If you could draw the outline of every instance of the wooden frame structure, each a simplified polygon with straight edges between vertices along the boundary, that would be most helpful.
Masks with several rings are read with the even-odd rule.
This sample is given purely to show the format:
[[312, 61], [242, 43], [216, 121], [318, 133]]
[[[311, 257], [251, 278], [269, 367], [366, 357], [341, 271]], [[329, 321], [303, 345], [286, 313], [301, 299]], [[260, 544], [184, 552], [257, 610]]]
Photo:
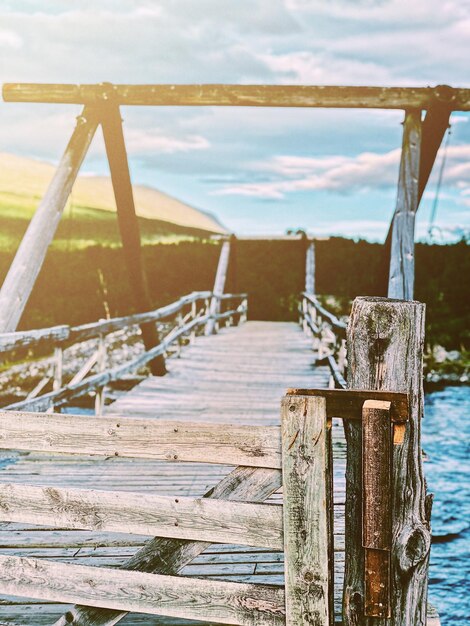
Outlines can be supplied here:
[[[141, 253], [139, 229], [136, 215], [120, 111], [120, 105], [185, 106], [315, 107], [401, 109], [406, 110], [397, 202], [387, 242], [390, 258], [388, 297], [412, 299], [414, 274], [414, 221], [416, 212], [452, 110], [470, 110], [470, 89], [454, 89], [444, 85], [433, 88], [328, 87], [312, 86], [224, 85], [114, 85], [109, 83], [85, 85], [11, 83], [3, 85], [3, 97], [6, 102], [29, 102], [83, 104], [84, 108], [55, 176], [28, 229], [0, 292], [0, 332], [10, 332], [15, 330], [31, 292], [74, 182], [98, 124], [102, 126], [117, 206], [119, 226], [136, 307], [140, 311], [151, 309]], [[155, 326], [143, 324], [142, 333], [147, 350], [159, 344]], [[166, 373], [164, 359], [160, 354], [152, 363], [152, 372], [158, 376]], [[427, 116], [421, 121], [423, 109]]]
[[[320, 305], [314, 294], [314, 248], [307, 241], [306, 288], [300, 313], [305, 329], [330, 345], [327, 356], [336, 386], [346, 387], [344, 364], [346, 338], [348, 345], [348, 385], [357, 392], [362, 389], [361, 420], [345, 419], [347, 445], [346, 568], [344, 595], [344, 625], [351, 626], [371, 617], [375, 626], [425, 624], [430, 535], [430, 499], [427, 495], [421, 466], [420, 423], [422, 408], [421, 366], [422, 362], [424, 306], [412, 301], [414, 270], [414, 219], [452, 110], [470, 110], [470, 90], [445, 87], [419, 89], [405, 88], [250, 86], [232, 85], [54, 85], [8, 84], [2, 89], [6, 102], [82, 103], [85, 107], [52, 182], [29, 227], [0, 292], [0, 332], [10, 333], [16, 329], [79, 169], [98, 124], [102, 124], [118, 210], [119, 225], [138, 310], [150, 310], [144, 273], [119, 105], [319, 107], [403, 109], [405, 113], [397, 202], [387, 241], [390, 252], [388, 296], [400, 299], [360, 298], [355, 300], [348, 328]], [[300, 391], [283, 403], [281, 464], [287, 492], [283, 515], [284, 546], [287, 556], [286, 593], [220, 585], [197, 585], [196, 593], [204, 600], [208, 593], [229, 606], [229, 611], [188, 612], [171, 602], [167, 606], [167, 615], [208, 619], [243, 624], [270, 624], [331, 624], [331, 583], [328, 570], [331, 524], [326, 514], [329, 490], [328, 400], [317, 391]], [[132, 568], [143, 572], [105, 572], [106, 582], [120, 583], [132, 575], [137, 589], [170, 589], [177, 579], [166, 580], [206, 548], [208, 538], [183, 544], [176, 533], [151, 540], [143, 555], [134, 557]], [[208, 497], [262, 501], [281, 485], [279, 454], [275, 466], [247, 460], [212, 491]], [[96, 624], [116, 623], [128, 610], [148, 610], [137, 597], [125, 604], [114, 596], [110, 602], [105, 593], [93, 597], [80, 581], [92, 579], [93, 572], [72, 570], [66, 569], [73, 583], [63, 600], [103, 607]], [[35, 570], [51, 581], [62, 581], [63, 572], [47, 565], [1, 557], [0, 589], [31, 596]], [[209, 314], [193, 318], [211, 334], [222, 296], [230, 245], [223, 243]], [[153, 318], [141, 318], [146, 354], [154, 356], [154, 374], [165, 373], [164, 350], [157, 337]], [[374, 395], [374, 390], [395, 389], [409, 398], [409, 421], [394, 424], [390, 398]], [[316, 497], [312, 485], [321, 485], [320, 517], [310, 509]], [[383, 456], [372, 458], [372, 474], [361, 462], [376, 446]], [[90, 609], [76, 606], [63, 624], [79, 619]], [[42, 417], [16, 415], [30, 426], [41, 424]], [[379, 487], [383, 490], [388, 476], [392, 499], [377, 496]], [[178, 583], [183, 597], [195, 589], [192, 583]], [[50, 337], [66, 336], [66, 328], [50, 329]], [[321, 540], [323, 552], [320, 561], [311, 551]], [[238, 610], [242, 598], [248, 598], [252, 610]], [[246, 314], [246, 302], [230, 313]], [[0, 447], [8, 447], [8, 437], [2, 438]], [[191, 330], [182, 323], [179, 334]], [[280, 527], [270, 518], [271, 529]], [[291, 492], [297, 504], [288, 502]], [[153, 582], [145, 576], [154, 571]], [[9, 411], [5, 421], [13, 424]], [[319, 466], [314, 460], [321, 451]]]

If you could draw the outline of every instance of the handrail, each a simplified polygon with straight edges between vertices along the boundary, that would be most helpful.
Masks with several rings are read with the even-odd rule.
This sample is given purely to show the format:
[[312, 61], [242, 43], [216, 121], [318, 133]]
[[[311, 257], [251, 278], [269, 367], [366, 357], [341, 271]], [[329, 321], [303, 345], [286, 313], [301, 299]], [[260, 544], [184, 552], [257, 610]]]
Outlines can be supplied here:
[[324, 307], [313, 293], [303, 292], [302, 296], [303, 300], [299, 309], [302, 324], [305, 331], [309, 330], [315, 339], [315, 345], [319, 362], [325, 358], [330, 369], [332, 383], [336, 389], [347, 389], [347, 383], [344, 377], [346, 358], [346, 347], [345, 343], [347, 325]]
[[140, 313], [74, 326], [63, 325], [46, 328], [6, 333], [0, 333], [0, 352], [6, 352], [25, 347], [33, 348], [50, 341], [57, 346], [66, 344], [70, 345], [112, 333], [134, 325], [138, 325], [163, 320], [177, 313], [185, 306], [198, 301], [215, 297], [224, 301], [232, 299], [245, 299], [248, 295], [244, 293], [236, 294], [226, 294], [216, 296], [210, 291], [198, 291], [186, 295], [174, 302], [154, 310], [147, 312]]
[[306, 292], [303, 292], [302, 296], [311, 303], [322, 317], [327, 319], [330, 324], [334, 329], [338, 331], [341, 336], [346, 336], [347, 324], [346, 324], [340, 320], [333, 314], [323, 307], [315, 296]]
[[[212, 315], [207, 311], [207, 306], [198, 312], [194, 308], [193, 319], [187, 321], [189, 314], [175, 327], [171, 329], [162, 341], [158, 345], [130, 360], [112, 368], [104, 370], [84, 378], [80, 376], [75, 382], [71, 382], [41, 396], [33, 397], [8, 405], [5, 409], [12, 410], [47, 411], [51, 406], [58, 407], [65, 405], [71, 399], [85, 394], [96, 389], [100, 389], [147, 364], [158, 356], [164, 354], [173, 343], [180, 340], [182, 336], [188, 334], [196, 328], [205, 325], [211, 317], [216, 320], [228, 319], [239, 314], [241, 320], [246, 318], [247, 302], [246, 294], [225, 294], [223, 300], [239, 299], [243, 301], [235, 308]], [[198, 300], [212, 298], [212, 292], [195, 292], [182, 297], [176, 302], [151, 312], [104, 321], [93, 325], [85, 325], [71, 329], [67, 339], [68, 344], [76, 343], [96, 337], [102, 337], [107, 334], [134, 324], [142, 323], [142, 318], [147, 322], [162, 319], [180, 311], [185, 305], [194, 303]], [[8, 333], [8, 335], [20, 335], [21, 341], [25, 341], [24, 336], [30, 334], [31, 341], [26, 345], [39, 341], [36, 336], [37, 331], [27, 331], [23, 333]], [[41, 340], [46, 336], [46, 332], [42, 332]], [[48, 334], [54, 338], [54, 333]], [[41, 329], [46, 331], [51, 329]]]

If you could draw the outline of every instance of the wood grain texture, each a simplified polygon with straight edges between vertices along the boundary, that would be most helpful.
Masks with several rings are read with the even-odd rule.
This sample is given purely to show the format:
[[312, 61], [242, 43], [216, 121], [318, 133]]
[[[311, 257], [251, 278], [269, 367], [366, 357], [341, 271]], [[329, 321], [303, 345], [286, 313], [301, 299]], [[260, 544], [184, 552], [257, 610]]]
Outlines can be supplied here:
[[3, 411], [0, 415], [0, 449], [4, 449], [98, 455], [109, 457], [145, 458], [174, 462], [183, 461], [275, 468], [281, 468], [280, 431], [278, 427], [237, 425], [177, 421], [171, 421], [113, 416], [105, 416], [97, 420], [94, 416]]
[[75, 104], [86, 103], [102, 103], [112, 98], [117, 102], [128, 105], [181, 106], [250, 106], [273, 107], [330, 107], [335, 108], [426, 109], [437, 100], [449, 103], [453, 110], [470, 110], [470, 89], [452, 88], [442, 85], [433, 88], [340, 86], [248, 85], [201, 84], [189, 85], [174, 84], [140, 85], [114, 85], [107, 83], [86, 85], [60, 84], [6, 83], [3, 87], [3, 99], [7, 102], [42, 102]]
[[320, 396], [326, 398], [326, 410], [329, 418], [337, 417], [348, 420], [363, 420], [363, 408], [364, 402], [369, 401], [387, 402], [390, 403], [390, 414], [389, 421], [396, 422], [406, 422], [409, 417], [409, 404], [408, 397], [406, 393], [373, 390], [351, 389], [344, 390], [340, 389], [293, 389], [291, 388], [286, 391], [287, 395], [293, 395]]
[[282, 509], [279, 505], [269, 505], [249, 503], [235, 503], [219, 500], [182, 497], [173, 497], [127, 492], [86, 490], [44, 486], [34, 486], [8, 483], [0, 485], [0, 520], [71, 529], [103, 531], [204, 541], [218, 543], [236, 543], [280, 550], [283, 546]]
[[184, 578], [85, 566], [62, 564], [50, 561], [0, 555], [0, 592], [45, 600], [69, 603], [79, 602], [92, 606], [123, 611], [131, 611], [155, 615], [161, 615], [200, 620], [211, 620], [226, 624], [237, 624], [245, 626], [281, 626], [284, 622], [284, 594], [282, 589], [266, 586]]
[[331, 544], [329, 519], [331, 503], [330, 480], [328, 473], [329, 457], [327, 429], [326, 400], [317, 396], [285, 397], [282, 401], [281, 418], [283, 462], [284, 524], [286, 615], [286, 626], [325, 626], [334, 622], [330, 610], [333, 591], [330, 580], [330, 552]]
[[[149, 542], [123, 565], [123, 569], [166, 574], [175, 574], [210, 546], [207, 542], [159, 538], [154, 538]], [[237, 468], [226, 477], [213, 489], [206, 493], [205, 497], [231, 500], [236, 501], [263, 501], [281, 486], [281, 473], [275, 470], [247, 468]], [[115, 626], [126, 614], [126, 610], [112, 610], [94, 609], [87, 606], [75, 606], [56, 622], [55, 626]]]
[[420, 166], [421, 141], [422, 127], [420, 109], [406, 112], [403, 128], [403, 137], [398, 186], [397, 203], [391, 226], [391, 240], [388, 297], [398, 299], [412, 300], [414, 291], [414, 248], [415, 216], [419, 205], [418, 189]]
[[43, 198], [40, 203], [27, 229], [0, 290], [0, 332], [10, 332], [15, 331], [41, 268], [48, 248], [53, 238], [80, 167], [97, 128], [98, 120], [94, 112], [86, 106], [77, 120], [77, 124], [56, 171]]
[[[422, 380], [422, 360], [424, 337], [424, 305], [416, 302], [393, 301], [381, 298], [357, 298], [354, 302], [348, 331], [349, 385], [355, 388], [371, 388], [401, 391], [409, 394], [410, 414], [403, 443], [393, 446], [392, 519], [391, 590], [391, 625], [398, 626], [421, 625], [426, 623], [427, 577], [430, 543], [430, 532], [425, 503], [426, 493], [422, 467], [420, 439], [420, 424], [423, 403]], [[361, 466], [362, 432], [360, 425], [352, 421], [346, 421], [345, 428], [347, 442], [346, 503], [346, 557], [344, 601], [344, 621], [346, 626], [361, 624], [389, 624], [386, 618], [372, 618], [373, 623], [364, 618], [364, 554], [362, 544], [362, 470]]]
[[365, 550], [365, 589], [364, 612], [367, 617], [390, 617], [390, 555], [392, 536], [392, 463], [391, 450], [392, 428], [390, 418], [391, 402], [368, 400], [363, 404], [362, 438], [363, 509], [363, 546]]

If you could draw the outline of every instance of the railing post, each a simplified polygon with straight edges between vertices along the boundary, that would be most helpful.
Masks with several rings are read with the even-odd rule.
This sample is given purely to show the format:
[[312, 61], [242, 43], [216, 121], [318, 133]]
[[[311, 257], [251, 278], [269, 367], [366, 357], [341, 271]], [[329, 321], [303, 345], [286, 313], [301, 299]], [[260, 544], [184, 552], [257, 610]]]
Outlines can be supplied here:
[[[96, 359], [97, 364], [98, 372], [104, 372], [106, 369], [106, 355], [107, 357], [106, 349], [105, 338], [101, 333], [98, 339], [97, 360]], [[102, 387], [96, 391], [95, 400], [95, 415], [99, 416], [102, 415], [104, 404], [106, 391], [106, 387]]]
[[222, 245], [214, 284], [213, 293], [210, 304], [209, 310], [210, 318], [206, 324], [205, 333], [206, 336], [213, 334], [216, 328], [216, 321], [215, 317], [220, 310], [220, 297], [224, 292], [225, 284], [230, 253], [230, 241], [225, 241]]
[[283, 492], [286, 610], [286, 626], [327, 626], [333, 623], [332, 507], [331, 490], [331, 430], [327, 420], [325, 399], [317, 396], [289, 396], [283, 398], [281, 411]]
[[423, 474], [420, 440], [420, 423], [423, 405], [422, 376], [422, 362], [424, 338], [424, 305], [416, 302], [391, 300], [380, 298], [358, 298], [354, 301], [348, 329], [348, 382], [350, 388], [405, 392], [409, 394], [410, 408], [409, 420], [404, 431], [402, 425], [394, 425], [392, 457], [391, 503], [390, 604], [391, 623], [387, 617], [366, 617], [365, 612], [365, 582], [362, 503], [363, 499], [362, 460], [362, 425], [349, 421], [345, 422], [347, 446], [346, 493], [346, 524], [345, 533], [346, 549], [343, 618], [345, 626], [364, 624], [403, 626], [420, 626], [426, 624], [427, 579], [430, 545], [430, 499], [427, 495]]
[[311, 239], [307, 246], [306, 251], [305, 284], [305, 292], [314, 296], [315, 292], [315, 250], [314, 241]]

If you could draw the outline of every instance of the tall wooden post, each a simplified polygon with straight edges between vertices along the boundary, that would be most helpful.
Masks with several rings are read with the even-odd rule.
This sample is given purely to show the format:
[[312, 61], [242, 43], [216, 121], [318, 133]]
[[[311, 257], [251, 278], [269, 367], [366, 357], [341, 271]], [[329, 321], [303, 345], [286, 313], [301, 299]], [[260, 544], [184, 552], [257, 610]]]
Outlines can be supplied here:
[[308, 245], [306, 252], [305, 264], [305, 290], [308, 294], [315, 295], [315, 249], [314, 242], [315, 241], [311, 240]]
[[30, 223], [19, 247], [0, 291], [0, 332], [11, 332], [16, 330], [45, 258], [49, 246], [54, 236], [71, 190], [95, 132], [98, 122], [97, 114], [90, 107], [85, 107], [82, 113], [77, 119], [77, 125], [51, 182]]
[[205, 330], [205, 335], [207, 336], [213, 334], [215, 329], [216, 323], [215, 315], [220, 311], [220, 297], [224, 292], [226, 277], [230, 254], [230, 241], [225, 241], [222, 245], [214, 284], [213, 293], [210, 304], [209, 311], [211, 316], [206, 325]]
[[327, 626], [333, 624], [332, 543], [331, 511], [332, 506], [330, 472], [331, 450], [330, 430], [327, 421], [325, 398], [310, 396], [287, 396], [283, 398], [281, 412], [284, 533], [286, 613], [286, 626]]
[[343, 616], [345, 626], [365, 625], [370, 626], [420, 626], [426, 624], [427, 579], [430, 545], [430, 498], [426, 496], [426, 487], [423, 475], [420, 440], [420, 425], [423, 407], [422, 364], [424, 337], [424, 305], [416, 302], [397, 301], [371, 297], [355, 299], [353, 306], [348, 331], [348, 383], [351, 388], [405, 392], [409, 394], [410, 414], [404, 433], [402, 425], [394, 425], [392, 458], [390, 583], [391, 591], [391, 621], [385, 617], [364, 618], [364, 561], [362, 508], [363, 488], [361, 465], [362, 449], [362, 425], [349, 420], [345, 422], [347, 446], [346, 495], [346, 520], [345, 535], [346, 547]]
[[[139, 225], [135, 210], [135, 206], [119, 106], [111, 102], [103, 106], [101, 122], [117, 208], [118, 223], [131, 286], [137, 311], [142, 312], [150, 310], [152, 305], [147, 286], [142, 255]], [[148, 323], [141, 326], [142, 336], [147, 351], [160, 343], [155, 323]], [[152, 375], [163, 376], [166, 372], [164, 355], [155, 358], [150, 364]]]
[[418, 206], [418, 194], [420, 159], [421, 141], [421, 111], [414, 110], [406, 112], [403, 130], [403, 139], [398, 186], [397, 203], [391, 227], [391, 243], [388, 297], [400, 299], [412, 300], [414, 289], [414, 248], [415, 216]]

